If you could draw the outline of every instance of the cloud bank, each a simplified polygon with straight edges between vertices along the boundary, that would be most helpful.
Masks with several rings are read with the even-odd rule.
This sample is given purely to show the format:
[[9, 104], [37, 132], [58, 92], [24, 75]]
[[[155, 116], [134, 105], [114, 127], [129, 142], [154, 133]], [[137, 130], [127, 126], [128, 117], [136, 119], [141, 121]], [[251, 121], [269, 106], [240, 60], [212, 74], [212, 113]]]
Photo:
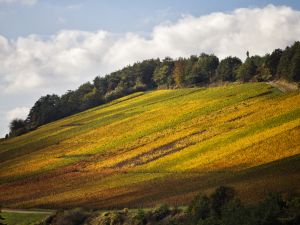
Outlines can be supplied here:
[[[0, 98], [11, 98], [11, 101], [15, 101], [15, 107], [29, 107], [18, 100], [18, 96], [28, 96], [33, 102], [47, 90], [56, 93], [62, 93], [81, 84], [86, 81], [93, 79], [96, 75], [102, 75], [132, 63], [145, 59], [169, 56], [174, 58], [203, 52], [216, 54], [220, 59], [232, 54], [244, 59], [248, 50], [251, 55], [268, 53], [277, 48], [284, 48], [300, 38], [300, 12], [285, 6], [269, 5], [263, 8], [241, 8], [229, 13], [213, 13], [208, 15], [197, 17], [186, 15], [176, 22], [160, 24], [154, 27], [150, 35], [146, 37], [135, 33], [129, 33], [118, 35], [102, 30], [91, 32], [76, 30], [63, 30], [47, 38], [37, 35], [32, 35], [24, 37], [20, 37], [15, 40], [9, 40], [5, 37], [0, 35], [0, 87], [2, 91]], [[18, 2], [34, 2], [36, 1], [24, 0]], [[13, 0], [5, 0], [5, 2], [13, 2]]]

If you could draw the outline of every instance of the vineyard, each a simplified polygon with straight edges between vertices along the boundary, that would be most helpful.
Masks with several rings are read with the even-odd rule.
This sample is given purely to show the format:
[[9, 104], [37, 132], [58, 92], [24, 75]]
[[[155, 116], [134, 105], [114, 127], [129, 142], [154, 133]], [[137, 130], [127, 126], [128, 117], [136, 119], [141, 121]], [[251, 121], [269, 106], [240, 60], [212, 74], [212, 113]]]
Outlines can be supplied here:
[[103, 105], [45, 125], [27, 134], [0, 141], [0, 201], [3, 207], [22, 208], [36, 207], [47, 208], [64, 208], [82, 206], [90, 208], [111, 208], [151, 206], [159, 202], [165, 202], [175, 205], [184, 205], [200, 191], [209, 192], [219, 185], [230, 185], [236, 189], [240, 198], [249, 202], [256, 201], [270, 191], [281, 191], [285, 193], [300, 191], [300, 92], [284, 93], [266, 83], [246, 83], [210, 88], [192, 88], [172, 90], [161, 90], [135, 93]]

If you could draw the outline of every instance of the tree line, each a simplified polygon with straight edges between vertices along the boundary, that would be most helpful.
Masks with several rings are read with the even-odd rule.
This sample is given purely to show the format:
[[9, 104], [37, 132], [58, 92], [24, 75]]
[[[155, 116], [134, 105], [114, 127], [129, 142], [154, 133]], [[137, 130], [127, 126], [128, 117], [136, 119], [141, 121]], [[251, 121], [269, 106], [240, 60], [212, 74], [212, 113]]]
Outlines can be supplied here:
[[66, 210], [59, 210], [55, 213], [36, 225], [79, 225], [98, 224], [121, 225], [125, 224], [138, 225], [300, 225], [300, 197], [296, 194], [289, 194], [285, 196], [279, 193], [270, 193], [261, 201], [253, 204], [245, 204], [238, 198], [234, 189], [230, 187], [222, 186], [217, 188], [209, 195], [199, 193], [186, 208], [180, 207], [170, 207], [166, 204], [159, 205], [153, 208], [141, 209], [131, 209], [125, 208], [121, 210], [102, 211], [90, 209], [78, 208]]
[[244, 62], [237, 57], [230, 56], [220, 60], [216, 55], [203, 53], [198, 56], [194, 55], [187, 58], [183, 58], [173, 59], [167, 56], [164, 60], [156, 59], [150, 59], [127, 66], [122, 69], [103, 76], [97, 76], [93, 81], [82, 84], [77, 90], [70, 90], [60, 96], [55, 94], [43, 96], [36, 101], [25, 120], [19, 119], [12, 120], [10, 124], [10, 131], [5, 138], [18, 136], [27, 132], [33, 130], [42, 125], [105, 103], [134, 92], [157, 89], [167, 89], [189, 87], [206, 86], [213, 83], [228, 82], [263, 82], [281, 78], [290, 81], [300, 82], [300, 42], [296, 41], [293, 45], [289, 46], [284, 49], [275, 49], [272, 53], [261, 56], [256, 55], [251, 57], [248, 51], [247, 56]]

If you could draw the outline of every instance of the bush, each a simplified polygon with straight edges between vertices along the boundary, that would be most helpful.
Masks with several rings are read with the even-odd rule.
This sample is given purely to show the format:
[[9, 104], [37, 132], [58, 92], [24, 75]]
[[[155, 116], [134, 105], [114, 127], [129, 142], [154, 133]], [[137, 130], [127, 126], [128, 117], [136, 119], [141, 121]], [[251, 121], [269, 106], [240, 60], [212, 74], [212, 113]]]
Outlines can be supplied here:
[[235, 224], [242, 225], [252, 225], [251, 218], [249, 212], [241, 203], [238, 199], [234, 199], [230, 201], [223, 207], [222, 212], [221, 224], [224, 225], [231, 225]]
[[135, 225], [143, 225], [147, 224], [147, 221], [146, 216], [144, 210], [140, 209], [138, 209], [138, 211], [134, 218], [133, 219]]
[[282, 198], [280, 194], [269, 194], [264, 201], [259, 204], [255, 209], [254, 211], [253, 218], [255, 218], [257, 224], [268, 225], [280, 225], [280, 220], [279, 222], [278, 218], [281, 214], [283, 211], [284, 206], [285, 208], [285, 203]]
[[52, 219], [51, 220], [51, 225], [76, 225], [83, 224], [90, 214], [90, 213], [81, 208], [76, 208], [76, 209], [65, 211], [61, 212], [61, 211], [56, 213], [55, 217]]
[[190, 219], [191, 224], [197, 224], [199, 220], [202, 220], [208, 218], [210, 215], [210, 202], [209, 198], [205, 195], [200, 194], [196, 196], [190, 205], [188, 209], [188, 215]]
[[162, 205], [157, 206], [153, 213], [153, 215], [156, 221], [157, 221], [161, 220], [167, 216], [170, 212], [169, 206], [165, 204], [160, 204]]
[[110, 219], [110, 225], [119, 225], [123, 224], [123, 220], [124, 221], [121, 214], [117, 212], [113, 212], [112, 214], [111, 212]]

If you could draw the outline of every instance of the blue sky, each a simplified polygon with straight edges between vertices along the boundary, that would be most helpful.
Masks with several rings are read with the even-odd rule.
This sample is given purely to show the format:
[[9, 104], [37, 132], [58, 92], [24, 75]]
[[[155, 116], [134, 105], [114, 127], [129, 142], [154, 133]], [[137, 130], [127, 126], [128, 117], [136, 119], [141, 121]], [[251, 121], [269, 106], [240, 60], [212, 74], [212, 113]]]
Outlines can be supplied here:
[[8, 131], [8, 124], [14, 118], [25, 118], [35, 101], [43, 95], [55, 93], [62, 94], [71, 89], [75, 89], [84, 82], [91, 81], [98, 75], [103, 76], [108, 73], [138, 61], [145, 59], [169, 56], [175, 58], [204, 52], [216, 54], [220, 59], [230, 55], [237, 56], [244, 60], [246, 51], [253, 55], [257, 54], [262, 55], [277, 48], [283, 48], [300, 39], [300, 1], [296, 0], [279, 1], [249, 0], [141, 0], [88, 0], [84, 1], [74, 0], [63, 1], [53, 0], [0, 0], [0, 137], [5, 135]]
[[[262, 7], [268, 4], [281, 5], [287, 5], [296, 9], [300, 9], [300, 1], [294, 0], [281, 1], [279, 0], [268, 1], [264, 0], [190, 0], [100, 0], [88, 0], [84, 1], [74, 0], [41, 0], [33, 4], [21, 4], [13, 3], [0, 5], [0, 30], [1, 34], [9, 38], [14, 38], [31, 34], [50, 35], [62, 29], [75, 29], [91, 31], [101, 29], [107, 30], [116, 33], [121, 33], [130, 31], [135, 32], [146, 33], [150, 32], [154, 25], [167, 20], [172, 21], [176, 21], [182, 14], [190, 14], [195, 16], [199, 16], [218, 11], [226, 12], [231, 11], [237, 8], [248, 7]], [[11, 0], [1, 0], [5, 2]]]

